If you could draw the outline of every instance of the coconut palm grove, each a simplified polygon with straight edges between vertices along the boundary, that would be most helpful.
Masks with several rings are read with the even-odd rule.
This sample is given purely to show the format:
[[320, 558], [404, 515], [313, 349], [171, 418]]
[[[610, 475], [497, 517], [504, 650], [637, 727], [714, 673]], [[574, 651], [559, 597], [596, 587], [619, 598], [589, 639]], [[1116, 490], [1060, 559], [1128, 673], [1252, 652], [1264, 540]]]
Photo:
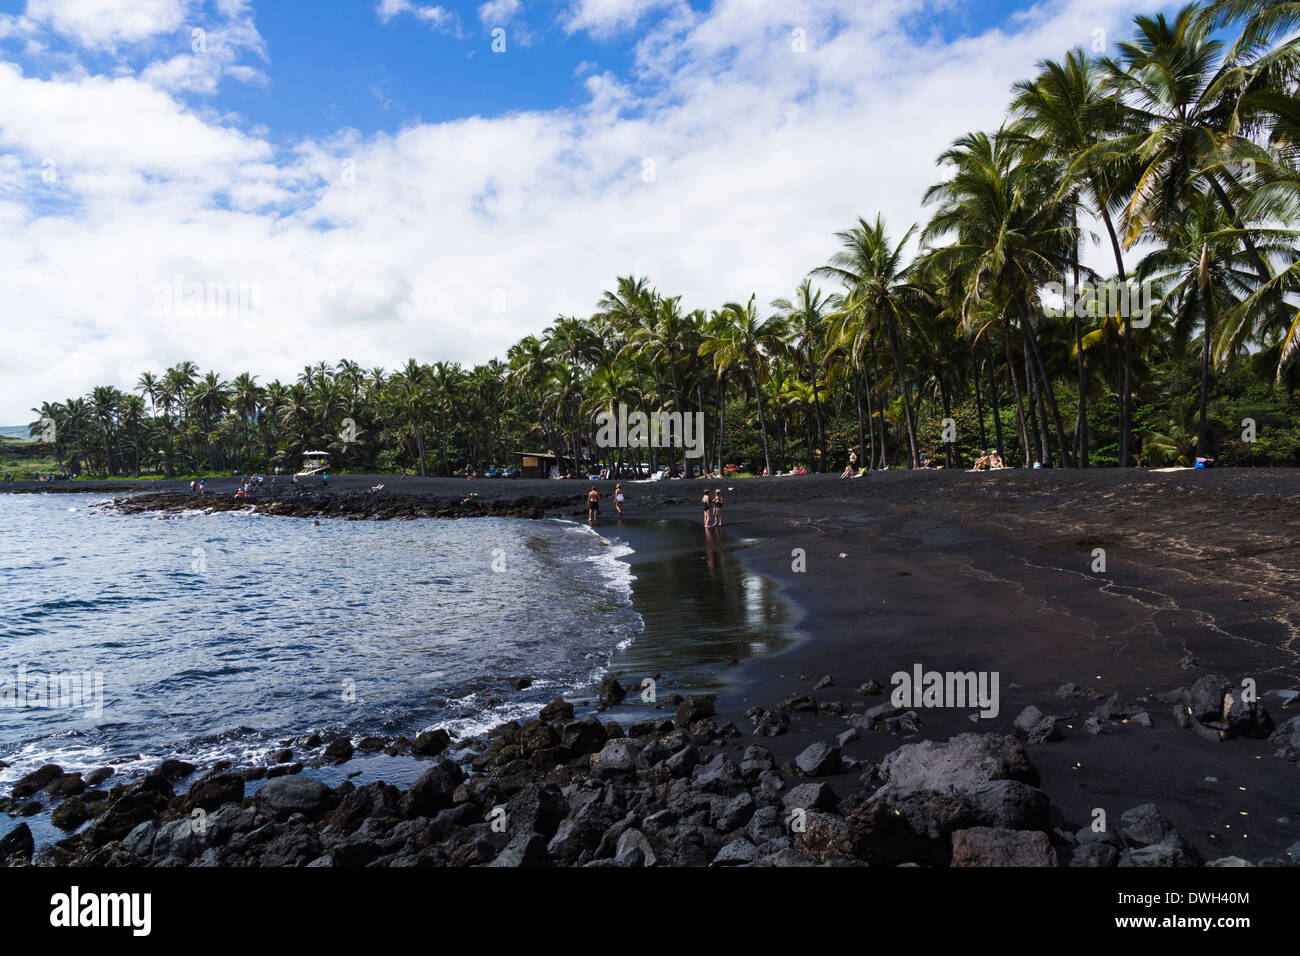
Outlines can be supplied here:
[[66, 471], [94, 476], [175, 475], [293, 468], [305, 450], [328, 450], [335, 470], [402, 470], [435, 475], [508, 464], [517, 451], [543, 451], [593, 464], [675, 464], [674, 449], [602, 449], [594, 444], [596, 414], [613, 407], [705, 413], [704, 470], [839, 470], [853, 448], [867, 468], [917, 467], [924, 461], [959, 468], [995, 448], [1009, 466], [1104, 467], [1300, 464], [1300, 318], [1294, 296], [1300, 289], [1300, 47], [1291, 35], [1300, 24], [1300, 2], [1216, 0], [1138, 19], [1113, 58], [1076, 48], [1039, 64], [1037, 75], [1014, 85], [1001, 127], [962, 135], [938, 159], [936, 182], [924, 197], [929, 221], [892, 224], [867, 211], [848, 210], [834, 256], [791, 276], [790, 296], [765, 303], [741, 290], [721, 290], [713, 303], [690, 303], [638, 275], [612, 279], [588, 316], [560, 316], [492, 361], [474, 367], [414, 357], [397, 369], [364, 368], [347, 359], [310, 365], [292, 383], [201, 368], [190, 360], [36, 408], [31, 430]]

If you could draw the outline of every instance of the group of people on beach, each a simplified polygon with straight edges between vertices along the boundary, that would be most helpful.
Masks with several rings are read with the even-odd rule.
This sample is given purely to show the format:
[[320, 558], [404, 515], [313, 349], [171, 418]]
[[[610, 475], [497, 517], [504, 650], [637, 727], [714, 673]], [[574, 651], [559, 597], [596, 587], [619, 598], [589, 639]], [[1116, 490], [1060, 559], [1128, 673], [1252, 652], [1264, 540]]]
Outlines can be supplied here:
[[723, 497], [720, 489], [715, 488], [711, 499], [707, 489], [701, 499], [703, 508], [704, 527], [722, 527], [722, 517]]
[[[587, 496], [588, 512], [588, 522], [594, 526], [597, 522], [601, 497], [597, 488], [593, 485]], [[615, 506], [618, 517], [623, 517], [623, 507], [627, 497], [621, 483], [616, 486], [614, 496]]]
[[995, 450], [990, 449], [976, 460], [971, 471], [976, 472], [984, 470], [995, 470], [1002, 469], [1006, 467], [1000, 454]]
[[[706, 490], [701, 499], [703, 510], [704, 524], [706, 528], [722, 526], [722, 518], [723, 496], [720, 488], [715, 488], [711, 494]], [[597, 524], [602, 496], [594, 484], [587, 495], [588, 524], [593, 525]], [[623, 517], [626, 498], [622, 483], [616, 485], [614, 496], [616, 512], [619, 517]]]
[[[236, 492], [235, 496], [237, 499], [249, 497], [261, 489], [264, 483], [264, 477], [260, 475], [245, 476], [245, 480], [241, 483]], [[274, 487], [276, 480], [276, 476], [272, 475], [272, 486]]]

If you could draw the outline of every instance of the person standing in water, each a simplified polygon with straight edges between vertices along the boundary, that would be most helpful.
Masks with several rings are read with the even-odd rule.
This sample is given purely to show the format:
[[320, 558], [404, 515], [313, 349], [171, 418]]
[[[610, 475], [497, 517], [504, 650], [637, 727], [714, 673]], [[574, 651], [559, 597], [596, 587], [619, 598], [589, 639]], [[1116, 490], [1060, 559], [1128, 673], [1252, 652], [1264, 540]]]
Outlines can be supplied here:
[[701, 500], [703, 511], [704, 528], [708, 528], [712, 526], [712, 509], [710, 496], [706, 488]]
[[723, 497], [720, 489], [715, 489], [712, 504], [713, 526], [717, 527], [722, 527], [722, 515]]
[[323, 472], [323, 487], [327, 489], [328, 485], [329, 477], [328, 472]]
[[616, 486], [615, 495], [615, 501], [617, 514], [621, 518], [623, 514], [623, 506], [625, 499], [625, 495], [621, 483]]
[[594, 484], [587, 496], [588, 516], [589, 524], [595, 525], [599, 511], [600, 495]]

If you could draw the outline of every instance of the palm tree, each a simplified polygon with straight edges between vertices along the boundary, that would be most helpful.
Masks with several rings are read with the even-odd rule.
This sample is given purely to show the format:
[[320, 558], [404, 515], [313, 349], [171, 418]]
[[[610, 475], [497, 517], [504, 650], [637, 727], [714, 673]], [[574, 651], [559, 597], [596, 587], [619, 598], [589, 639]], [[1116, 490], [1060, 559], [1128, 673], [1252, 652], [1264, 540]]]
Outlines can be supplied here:
[[918, 442], [908, 380], [904, 370], [900, 340], [902, 330], [910, 328], [911, 318], [921, 307], [934, 304], [930, 293], [910, 280], [911, 267], [904, 265], [903, 254], [916, 229], [910, 227], [896, 246], [890, 240], [883, 216], [878, 215], [872, 224], [860, 217], [854, 228], [836, 233], [844, 250], [833, 255], [829, 263], [813, 270], [812, 274], [839, 280], [845, 287], [845, 301], [840, 314], [860, 313], [862, 320], [851, 352], [859, 362], [867, 340], [867, 332], [874, 323], [880, 323], [888, 343], [902, 397], [909, 447], [909, 468], [918, 467]]
[[819, 392], [819, 356], [827, 331], [828, 303], [820, 289], [814, 289], [809, 279], [805, 278], [796, 291], [793, 301], [782, 298], [774, 299], [771, 304], [792, 334], [794, 350], [808, 371], [816, 428], [816, 444], [822, 455], [812, 455], [814, 469], [822, 470], [825, 454], [825, 432]]
[[1227, 213], [1207, 194], [1197, 194], [1189, 202], [1180, 231], [1170, 236], [1170, 245], [1152, 252], [1139, 263], [1137, 276], [1155, 282], [1163, 292], [1153, 311], [1172, 320], [1175, 352], [1180, 352], [1196, 327], [1201, 329], [1201, 381], [1197, 455], [1203, 457], [1208, 455], [1207, 422], [1209, 377], [1219, 317], [1231, 312], [1252, 290], [1255, 278], [1250, 269], [1251, 253], [1244, 249], [1239, 232], [1229, 227]]
[[426, 475], [426, 461], [422, 427], [427, 396], [428, 377], [426, 367], [421, 366], [415, 359], [410, 359], [400, 372], [394, 373], [390, 380], [398, 408], [406, 423], [415, 441], [417, 456], [417, 468], [421, 476]]
[[[1036, 150], [1060, 171], [1061, 181], [1057, 196], [1067, 193], [1084, 195], [1105, 226], [1121, 282], [1126, 281], [1123, 253], [1111, 214], [1122, 206], [1123, 188], [1131, 177], [1132, 156], [1104, 156], [1096, 147], [1129, 130], [1134, 120], [1105, 87], [1103, 70], [1080, 49], [1074, 49], [1060, 62], [1048, 59], [1038, 63], [1039, 74], [1034, 80], [1018, 82], [1013, 88], [1016, 94], [1011, 110], [1017, 121], [1012, 129], [1026, 137], [1025, 145], [1032, 156]], [[1073, 314], [1078, 398], [1079, 463], [1087, 468], [1089, 453], [1086, 383], [1081, 318]], [[1131, 413], [1132, 370], [1130, 317], [1126, 316], [1126, 355], [1124, 379], [1121, 389], [1120, 448], [1127, 447]], [[1071, 265], [1072, 288], [1079, 289], [1081, 277], [1077, 208], [1070, 204], [1071, 223], [1076, 231]], [[1120, 455], [1120, 467], [1128, 466], [1127, 455]]]
[[763, 350], [777, 347], [784, 337], [784, 325], [779, 318], [760, 319], [755, 304], [756, 295], [752, 295], [745, 306], [732, 301], [724, 305], [721, 311], [725, 316], [725, 320], [716, 324], [714, 331], [717, 337], [707, 337], [698, 350], [700, 355], [711, 355], [719, 374], [735, 368], [748, 380], [752, 387], [757, 406], [766, 472], [770, 474], [772, 470], [770, 447], [761, 386], [767, 375], [767, 360]]
[[1047, 364], [1039, 345], [1033, 314], [1040, 306], [1037, 289], [1070, 266], [1076, 233], [1069, 215], [1074, 203], [1057, 195], [1057, 177], [1051, 166], [1024, 155], [1020, 137], [1002, 130], [991, 136], [981, 133], [960, 137], [940, 160], [957, 168], [951, 179], [928, 190], [924, 201], [939, 205], [922, 238], [927, 245], [950, 236], [956, 241], [933, 249], [924, 257], [924, 267], [962, 282], [965, 294], [963, 312], [968, 321], [983, 298], [1002, 302], [1018, 317], [1025, 353], [1026, 380], [1030, 398], [1030, 414], [1038, 412], [1042, 462], [1050, 462], [1049, 416], [1054, 428], [1063, 465], [1073, 467]]

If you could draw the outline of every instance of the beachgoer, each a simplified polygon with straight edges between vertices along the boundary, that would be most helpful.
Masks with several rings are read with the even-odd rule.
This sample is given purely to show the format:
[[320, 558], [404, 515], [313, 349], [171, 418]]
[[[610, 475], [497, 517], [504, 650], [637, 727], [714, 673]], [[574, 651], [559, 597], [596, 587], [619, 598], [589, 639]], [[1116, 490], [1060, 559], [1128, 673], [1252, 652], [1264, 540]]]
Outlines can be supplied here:
[[323, 487], [328, 487], [329, 476], [327, 471], [323, 475]]
[[616, 510], [619, 516], [621, 517], [623, 513], [623, 506], [625, 499], [625, 495], [621, 483], [616, 486], [615, 497]]
[[1006, 467], [1000, 454], [993, 450], [990, 454], [990, 469], [1002, 469]]
[[716, 527], [722, 527], [722, 516], [723, 498], [720, 488], [715, 488], [712, 500], [713, 525]]
[[706, 488], [701, 500], [703, 511], [703, 517], [704, 525], [707, 529], [712, 526], [712, 506], [709, 494]]
[[846, 468], [842, 474], [840, 479], [853, 478], [856, 474], [858, 457], [856, 451], [851, 451]]
[[600, 495], [594, 484], [587, 496], [588, 518], [589, 524], [595, 524], [599, 510]]

